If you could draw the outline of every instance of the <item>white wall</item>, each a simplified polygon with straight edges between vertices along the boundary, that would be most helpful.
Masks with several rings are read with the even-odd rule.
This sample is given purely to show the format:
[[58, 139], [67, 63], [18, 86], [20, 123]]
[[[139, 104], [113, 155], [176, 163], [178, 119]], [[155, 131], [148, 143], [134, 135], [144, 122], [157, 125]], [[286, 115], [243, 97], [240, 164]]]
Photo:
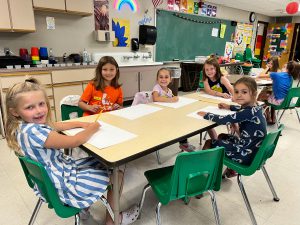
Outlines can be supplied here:
[[[112, 47], [112, 42], [96, 42], [94, 38], [94, 16], [84, 17], [48, 12], [35, 12], [36, 32], [34, 33], [0, 33], [0, 49], [4, 47], [8, 47], [18, 55], [18, 48], [26, 48], [30, 49], [32, 46], [53, 48], [54, 55], [61, 57], [65, 52], [68, 54], [82, 52], [85, 47], [90, 52], [129, 52], [131, 47]], [[154, 25], [155, 13], [152, 3], [152, 1], [147, 0], [139, 0], [140, 9], [138, 13], [133, 13], [128, 7], [124, 8], [120, 11], [113, 9], [112, 2], [114, 2], [110, 0], [109, 13], [111, 27], [111, 18], [117, 18], [128, 19], [130, 22], [130, 38], [138, 37], [138, 23], [144, 16], [145, 11], [148, 10], [147, 16], [153, 17], [150, 25]], [[248, 22], [249, 12], [221, 6], [218, 6], [217, 13], [217, 17], [222, 19], [233, 20], [239, 22]], [[46, 16], [51, 16], [55, 17], [56, 26], [56, 30], [46, 30]], [[262, 15], [258, 15], [258, 19], [267, 22], [271, 20], [271, 18]], [[154, 50], [152, 46], [141, 47], [141, 51], [145, 52]], [[159, 7], [167, 10], [167, 0]]]

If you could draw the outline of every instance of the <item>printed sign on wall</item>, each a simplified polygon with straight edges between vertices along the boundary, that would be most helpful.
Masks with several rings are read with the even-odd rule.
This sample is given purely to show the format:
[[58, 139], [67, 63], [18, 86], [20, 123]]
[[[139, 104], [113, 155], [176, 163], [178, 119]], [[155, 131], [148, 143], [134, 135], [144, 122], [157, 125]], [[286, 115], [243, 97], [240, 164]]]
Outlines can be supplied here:
[[94, 12], [95, 26], [95, 30], [109, 30], [109, 4], [108, 0], [94, 0]]
[[130, 32], [130, 22], [129, 20], [114, 18], [112, 20], [112, 30], [115, 31], [115, 41], [113, 42], [113, 46], [116, 47], [127, 47], [129, 46]]

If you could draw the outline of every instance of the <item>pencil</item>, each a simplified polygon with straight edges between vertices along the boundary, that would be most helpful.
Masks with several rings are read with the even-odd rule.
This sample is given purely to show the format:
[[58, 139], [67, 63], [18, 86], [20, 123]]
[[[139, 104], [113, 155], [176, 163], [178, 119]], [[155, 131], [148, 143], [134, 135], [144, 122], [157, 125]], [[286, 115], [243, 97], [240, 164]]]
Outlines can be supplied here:
[[98, 114], [95, 120], [95, 122], [97, 122], [103, 110], [103, 108]]

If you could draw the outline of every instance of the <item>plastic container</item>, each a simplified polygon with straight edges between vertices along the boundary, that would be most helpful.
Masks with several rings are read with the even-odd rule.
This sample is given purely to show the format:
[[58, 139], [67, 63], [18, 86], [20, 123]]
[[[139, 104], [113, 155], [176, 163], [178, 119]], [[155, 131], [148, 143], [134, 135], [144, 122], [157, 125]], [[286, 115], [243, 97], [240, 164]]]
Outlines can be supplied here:
[[173, 95], [177, 96], [178, 94], [179, 81], [181, 76], [181, 68], [179, 67], [167, 67], [167, 68], [171, 73], [172, 82], [170, 83], [168, 87], [172, 90]]
[[86, 49], [84, 49], [82, 54], [83, 62], [86, 63], [89, 61], [89, 55]]

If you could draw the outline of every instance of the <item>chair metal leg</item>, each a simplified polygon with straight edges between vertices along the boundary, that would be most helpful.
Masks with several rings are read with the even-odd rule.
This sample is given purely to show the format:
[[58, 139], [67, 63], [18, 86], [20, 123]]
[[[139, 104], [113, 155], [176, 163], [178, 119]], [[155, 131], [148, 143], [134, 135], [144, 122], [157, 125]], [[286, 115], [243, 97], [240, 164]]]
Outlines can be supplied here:
[[241, 176], [242, 175], [238, 174], [237, 179], [238, 184], [243, 197], [245, 203], [250, 217], [253, 225], [257, 225], [257, 223], [253, 212], [250, 204], [245, 191], [241, 178]]
[[161, 163], [160, 158], [159, 151], [156, 151], [156, 155], [159, 166]]
[[300, 119], [299, 114], [297, 108], [295, 108], [296, 113], [298, 118], [299, 123], [300, 123]]
[[79, 214], [76, 214], [75, 217], [75, 225], [80, 225], [80, 218]]
[[114, 214], [112, 209], [106, 198], [103, 196], [101, 196], [100, 199], [101, 203], [105, 206], [113, 221], [114, 221]]
[[35, 221], [37, 215], [39, 211], [42, 204], [42, 200], [39, 198], [36, 205], [32, 215], [31, 217], [28, 225], [33, 225]]
[[200, 145], [202, 145], [202, 131], [200, 134]]
[[[279, 129], [280, 121], [285, 111], [285, 108], [282, 113], [279, 117], [277, 121], [277, 126]], [[279, 112], [278, 113], [279, 115]]]
[[146, 184], [143, 190], [143, 191], [139, 205], [139, 214], [138, 219], [140, 219], [141, 215], [141, 211], [143, 206], [146, 192], [148, 191], [151, 186], [149, 185], [151, 184], [147, 184], [147, 186]]
[[161, 203], [160, 202], [157, 204], [156, 211], [156, 219], [157, 225], [161, 225], [161, 221], [160, 212]]
[[209, 132], [205, 132], [205, 134], [203, 140], [206, 140], [208, 133]]
[[216, 222], [217, 225], [220, 225], [221, 224], [220, 221], [218, 210], [216, 201], [216, 197], [213, 191], [210, 190], [208, 191], [211, 197], [211, 200], [214, 214]]
[[265, 166], [262, 166], [261, 168], [266, 179], [271, 191], [273, 195], [273, 200], [277, 202], [280, 200], [276, 193], [276, 192], [272, 183], [266, 170]]

